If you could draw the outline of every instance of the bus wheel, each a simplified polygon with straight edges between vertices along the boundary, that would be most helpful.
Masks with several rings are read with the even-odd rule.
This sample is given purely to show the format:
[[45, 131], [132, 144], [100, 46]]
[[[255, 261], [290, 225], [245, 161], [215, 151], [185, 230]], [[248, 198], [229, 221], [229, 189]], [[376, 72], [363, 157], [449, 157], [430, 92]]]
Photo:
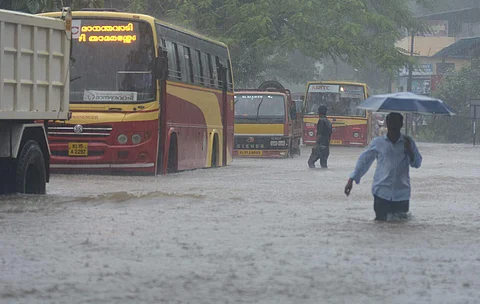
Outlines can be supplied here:
[[218, 137], [215, 133], [214, 138], [212, 149], [211, 163], [211, 167], [218, 167]]
[[16, 192], [20, 193], [35, 194], [46, 194], [46, 175], [45, 162], [42, 151], [37, 142], [31, 140], [26, 142], [22, 149], [20, 156], [18, 159], [16, 171]]
[[167, 171], [167, 173], [174, 173], [178, 171], [178, 153], [177, 138], [175, 134], [172, 134], [170, 141], [168, 156]]

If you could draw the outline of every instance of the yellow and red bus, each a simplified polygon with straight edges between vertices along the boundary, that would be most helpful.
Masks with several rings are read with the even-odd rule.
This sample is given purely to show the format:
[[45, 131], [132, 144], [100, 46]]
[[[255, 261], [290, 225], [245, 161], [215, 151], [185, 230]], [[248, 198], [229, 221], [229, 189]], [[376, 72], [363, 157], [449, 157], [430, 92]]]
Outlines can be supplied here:
[[328, 109], [328, 118], [332, 121], [333, 131], [331, 141], [331, 145], [353, 146], [366, 146], [370, 141], [372, 136], [371, 131], [370, 114], [366, 111], [357, 109], [357, 105], [370, 96], [369, 89], [365, 83], [360, 83], [344, 81], [316, 81], [307, 83], [304, 105], [304, 125], [303, 142], [307, 145], [314, 145], [317, 137], [316, 130], [316, 126], [318, 119], [318, 109], [319, 105], [326, 105]]
[[[51, 150], [51, 170], [86, 171], [131, 171], [161, 174], [183, 170], [227, 165], [232, 163], [234, 132], [233, 80], [229, 52], [226, 45], [146, 15], [105, 10], [73, 11], [72, 32], [72, 55], [70, 75], [70, 108], [73, 118], [65, 123], [52, 122], [47, 126]], [[60, 17], [60, 13], [46, 13], [47, 16]]]

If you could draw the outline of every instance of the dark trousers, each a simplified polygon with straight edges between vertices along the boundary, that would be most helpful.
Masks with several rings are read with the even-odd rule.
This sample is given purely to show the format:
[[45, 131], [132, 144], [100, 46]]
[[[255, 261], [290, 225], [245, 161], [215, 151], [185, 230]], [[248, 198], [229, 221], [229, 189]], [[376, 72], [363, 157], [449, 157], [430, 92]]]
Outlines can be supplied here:
[[374, 220], [378, 220], [385, 221], [387, 218], [387, 214], [392, 213], [407, 213], [409, 210], [409, 200], [403, 201], [389, 201], [376, 196], [374, 196], [374, 210], [376, 214], [376, 219]]
[[308, 163], [310, 167], [314, 167], [315, 162], [320, 159], [320, 164], [322, 168], [327, 168], [327, 162], [329, 155], [329, 146], [319, 145], [321, 144], [317, 144], [312, 148], [312, 152], [308, 161]]

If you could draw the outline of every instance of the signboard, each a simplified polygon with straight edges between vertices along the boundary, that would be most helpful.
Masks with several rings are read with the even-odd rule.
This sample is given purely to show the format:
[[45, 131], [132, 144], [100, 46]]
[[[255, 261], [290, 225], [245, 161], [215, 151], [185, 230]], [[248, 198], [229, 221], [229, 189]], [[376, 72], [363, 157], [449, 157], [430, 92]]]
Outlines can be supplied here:
[[125, 103], [137, 101], [137, 92], [125, 91], [105, 91], [85, 90], [84, 92], [83, 101], [88, 102], [113, 102], [118, 103], [125, 102]]
[[339, 93], [339, 85], [319, 84], [313, 84], [309, 86], [308, 92], [311, 93]]
[[472, 119], [479, 119], [480, 117], [480, 100], [471, 100], [470, 103], [470, 115]]
[[363, 98], [364, 96], [364, 91], [363, 87], [359, 86], [349, 85], [342, 85], [340, 88], [340, 93], [341, 97], [356, 98]]
[[72, 36], [80, 42], [100, 43], [119, 42], [126, 44], [129, 44], [137, 40], [137, 36], [134, 27], [133, 23], [124, 24], [104, 25], [86, 25], [80, 26], [80, 20], [74, 20], [72, 23], [72, 27], [75, 26], [81, 30], [76, 29], [75, 32], [72, 29]]
[[73, 20], [72, 21], [72, 30], [71, 28], [72, 35], [72, 39], [78, 39], [80, 37], [81, 29], [81, 20], [75, 19]]
[[431, 82], [430, 78], [418, 78], [416, 79], [412, 79], [412, 93], [418, 94], [421, 95], [430, 95], [431, 89]]
[[[419, 64], [414, 67], [412, 73], [413, 77], [414, 76], [433, 75], [433, 64]], [[408, 76], [408, 69], [409, 68], [405, 67], [401, 69], [399, 73], [399, 76]]]
[[424, 33], [423, 37], [424, 36], [447, 37], [448, 37], [448, 21], [446, 20], [428, 20], [427, 22], [428, 28], [429, 26], [430, 32], [428, 33]]
[[445, 74], [450, 73], [455, 71], [455, 63], [436, 63], [436, 66], [437, 74]]

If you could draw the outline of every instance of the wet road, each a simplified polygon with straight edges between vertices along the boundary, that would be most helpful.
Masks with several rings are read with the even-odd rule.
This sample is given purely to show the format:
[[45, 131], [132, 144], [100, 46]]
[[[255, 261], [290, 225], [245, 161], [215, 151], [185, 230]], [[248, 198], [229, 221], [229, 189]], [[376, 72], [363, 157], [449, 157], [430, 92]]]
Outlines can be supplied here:
[[48, 195], [43, 197], [15, 196], [0, 198], [0, 303], [461, 303], [480, 303], [480, 150], [467, 145], [446, 145], [418, 144], [424, 159], [422, 169], [412, 171], [413, 194], [410, 220], [401, 222], [375, 223], [370, 192], [373, 168], [347, 199], [343, 194], [343, 187], [361, 149], [332, 148], [328, 170], [307, 169], [308, 147], [301, 157], [284, 160], [235, 160], [231, 167], [187, 172], [161, 177], [54, 175], [48, 187]]

